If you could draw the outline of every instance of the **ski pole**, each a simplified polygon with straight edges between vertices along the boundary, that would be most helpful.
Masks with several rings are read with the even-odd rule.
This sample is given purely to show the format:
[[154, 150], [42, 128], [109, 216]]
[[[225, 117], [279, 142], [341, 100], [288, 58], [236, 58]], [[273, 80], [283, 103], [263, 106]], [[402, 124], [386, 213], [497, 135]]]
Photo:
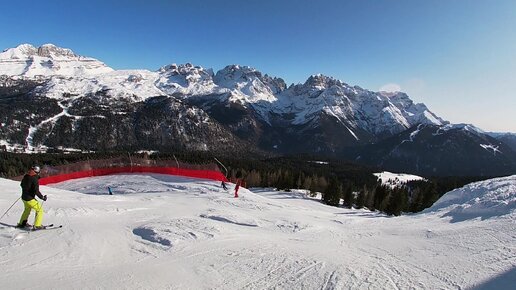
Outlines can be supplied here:
[[45, 200], [42, 200], [41, 204], [41, 208], [43, 212], [43, 206], [45, 202]]
[[2, 216], [1, 218], [0, 216], [0, 221], [10, 210], [18, 201], [21, 197], [19, 197], [7, 210]]
[[228, 172], [226, 168], [222, 162], [221, 162], [216, 158], [214, 156], [214, 158], [218, 163], [222, 165], [222, 166], [225, 170], [226, 172], [225, 176], [227, 179]]

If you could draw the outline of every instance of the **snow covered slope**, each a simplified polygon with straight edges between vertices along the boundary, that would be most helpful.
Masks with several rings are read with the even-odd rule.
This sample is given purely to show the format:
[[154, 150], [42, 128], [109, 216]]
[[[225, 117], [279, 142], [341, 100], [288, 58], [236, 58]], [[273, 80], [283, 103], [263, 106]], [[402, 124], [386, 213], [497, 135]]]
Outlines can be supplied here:
[[57, 75], [64, 76], [73, 76], [94, 75], [112, 71], [114, 70], [103, 63], [95, 59], [76, 55], [72, 50], [64, 48], [58, 47], [52, 44], [46, 44], [37, 48], [29, 44], [21, 44], [15, 48], [5, 49], [0, 55], [0, 75], [31, 77], [41, 76], [48, 77]]
[[[478, 286], [492, 286], [498, 289], [509, 289], [514, 279], [516, 260], [516, 228], [513, 198], [516, 176], [493, 180], [466, 187], [463, 192], [468, 198], [452, 198], [456, 204], [475, 198], [482, 200], [484, 196], [498, 196], [497, 200], [510, 202], [503, 211], [484, 219], [472, 218], [457, 222], [445, 215], [450, 208], [433, 209], [425, 213], [394, 218], [367, 211], [330, 207], [295, 193], [271, 191], [264, 189], [254, 192], [243, 189], [239, 192], [241, 198], [235, 199], [231, 191], [224, 191], [217, 182], [160, 175], [117, 175], [69, 181], [40, 189], [50, 197], [45, 204], [45, 223], [63, 224], [64, 228], [30, 233], [7, 226], [16, 223], [22, 210], [20, 201], [3, 219], [0, 226], [0, 277], [4, 289], [30, 288], [59, 289], [83, 288], [138, 289], [346, 289], [454, 289]], [[0, 208], [7, 209], [19, 195], [19, 183], [0, 178]], [[108, 185], [116, 195], [106, 195]], [[445, 194], [446, 205], [451, 199]]]
[[393, 173], [386, 171], [382, 171], [384, 172], [376, 173], [372, 173], [380, 180], [382, 180], [382, 185], [387, 185], [393, 187], [400, 186], [410, 181], [424, 180], [424, 178], [416, 175], [405, 174], [401, 173]]
[[505, 215], [512, 214], [516, 208], [516, 175], [494, 179], [473, 183], [447, 193], [442, 197], [430, 208], [424, 211], [429, 213], [434, 212], [440, 213], [444, 216], [448, 216], [452, 217], [452, 221], [462, 221], [468, 219], [478, 218], [485, 219]]

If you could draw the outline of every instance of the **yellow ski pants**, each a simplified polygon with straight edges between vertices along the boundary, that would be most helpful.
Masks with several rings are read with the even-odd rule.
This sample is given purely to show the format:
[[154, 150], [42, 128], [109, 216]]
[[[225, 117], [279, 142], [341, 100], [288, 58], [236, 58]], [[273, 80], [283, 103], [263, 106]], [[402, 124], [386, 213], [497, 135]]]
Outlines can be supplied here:
[[20, 224], [25, 220], [27, 220], [29, 216], [32, 209], [34, 209], [36, 213], [34, 225], [35, 227], [43, 225], [42, 224], [43, 214], [43, 210], [42, 205], [35, 199], [31, 199], [33, 200], [27, 201], [23, 200], [24, 206], [24, 210], [19, 222]]

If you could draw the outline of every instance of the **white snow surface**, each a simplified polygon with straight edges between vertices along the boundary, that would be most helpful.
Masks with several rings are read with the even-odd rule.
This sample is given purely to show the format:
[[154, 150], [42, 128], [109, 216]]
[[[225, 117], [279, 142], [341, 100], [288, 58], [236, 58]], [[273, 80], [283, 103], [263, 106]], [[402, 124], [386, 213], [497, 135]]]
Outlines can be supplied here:
[[438, 135], [442, 134], [447, 131], [452, 130], [462, 130], [467, 131], [473, 134], [480, 135], [486, 134], [485, 133], [485, 132], [479, 128], [471, 124], [467, 124], [461, 123], [459, 124], [447, 124], [443, 126], [440, 127], [434, 135]]
[[489, 144], [480, 144], [481, 147], [489, 151], [492, 151], [494, 156], [495, 155], [497, 154], [495, 153], [502, 153], [498, 148], [500, 147], [495, 145]]
[[153, 84], [158, 77], [158, 73], [145, 70], [119, 70], [93, 76], [78, 77], [70, 78], [72, 77], [55, 76], [51, 77], [49, 81], [35, 89], [37, 93], [56, 99], [63, 99], [63, 94], [69, 94], [73, 97], [78, 96], [82, 96], [88, 94], [94, 94], [98, 92], [104, 92], [112, 98], [118, 98], [131, 99], [135, 101], [140, 101], [150, 97], [156, 96], [167, 95]]
[[387, 185], [392, 187], [399, 186], [406, 183], [410, 181], [425, 180], [424, 178], [416, 175], [407, 174], [403, 173], [394, 173], [386, 171], [385, 171], [378, 173], [374, 173], [374, 174], [377, 178], [382, 180], [382, 185]]
[[113, 71], [114, 70], [96, 59], [77, 55], [70, 49], [58, 47], [52, 44], [46, 44], [37, 48], [29, 44], [23, 44], [13, 48], [7, 49], [0, 53], [0, 75], [25, 77], [46, 76], [46, 77], [58, 75], [63, 76], [73, 76], [94, 75]]
[[[49, 199], [43, 206], [45, 210], [44, 223], [63, 224], [63, 228], [36, 232], [28, 232], [10, 227], [17, 222], [24, 206], [19, 201], [0, 222], [0, 277], [3, 289], [74, 289], [306, 289], [462, 289], [470, 287], [508, 289], [514, 285], [516, 264], [516, 232], [514, 194], [516, 186], [516, 176], [491, 180], [473, 184], [447, 194], [431, 209], [424, 213], [397, 217], [389, 217], [369, 211], [331, 207], [304, 196], [299, 192], [280, 192], [267, 189], [239, 190], [240, 198], [233, 198], [232, 185], [224, 192], [219, 182], [163, 175], [138, 175], [123, 174], [73, 180], [40, 189]], [[1, 179], [0, 208], [7, 209], [20, 195], [18, 182]], [[454, 213], [457, 208], [471, 204], [492, 209], [488, 215], [463, 217], [459, 220], [447, 214]], [[114, 195], [106, 195], [108, 186], [112, 188]], [[492, 207], [491, 201], [506, 205]]]
[[458, 189], [449, 192], [438, 200], [434, 205], [424, 212], [439, 212], [446, 216], [452, 217], [452, 221], [460, 221], [478, 217], [482, 219], [486, 219], [491, 217], [509, 214], [513, 213], [516, 208], [516, 175], [512, 176], [488, 180], [470, 184]]

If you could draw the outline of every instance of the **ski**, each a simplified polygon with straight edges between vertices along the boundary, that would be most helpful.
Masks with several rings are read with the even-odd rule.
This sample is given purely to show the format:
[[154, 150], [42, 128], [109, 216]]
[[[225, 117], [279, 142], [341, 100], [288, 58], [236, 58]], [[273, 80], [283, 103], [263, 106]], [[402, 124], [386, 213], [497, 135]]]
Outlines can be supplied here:
[[28, 231], [33, 231], [46, 230], [62, 228], [64, 226], [62, 225], [56, 226], [53, 224], [48, 224], [50, 225], [45, 225], [40, 228], [36, 229], [32, 226], [27, 226], [23, 227], [11, 226], [13, 227], [21, 230]]
[[37, 229], [33, 228], [29, 230], [34, 231], [46, 230], [62, 228], [62, 225], [56, 226], [53, 225], [55, 224], [49, 224], [51, 225], [46, 225], [41, 228], [40, 228]]
[[55, 226], [54, 224], [45, 225], [40, 228], [36, 229], [31, 225], [23, 226], [25, 227], [20, 227], [15, 225], [11, 225], [3, 224], [4, 225], [18, 229], [28, 231], [32, 231], [45, 230], [62, 228], [64, 226], [62, 225]]

